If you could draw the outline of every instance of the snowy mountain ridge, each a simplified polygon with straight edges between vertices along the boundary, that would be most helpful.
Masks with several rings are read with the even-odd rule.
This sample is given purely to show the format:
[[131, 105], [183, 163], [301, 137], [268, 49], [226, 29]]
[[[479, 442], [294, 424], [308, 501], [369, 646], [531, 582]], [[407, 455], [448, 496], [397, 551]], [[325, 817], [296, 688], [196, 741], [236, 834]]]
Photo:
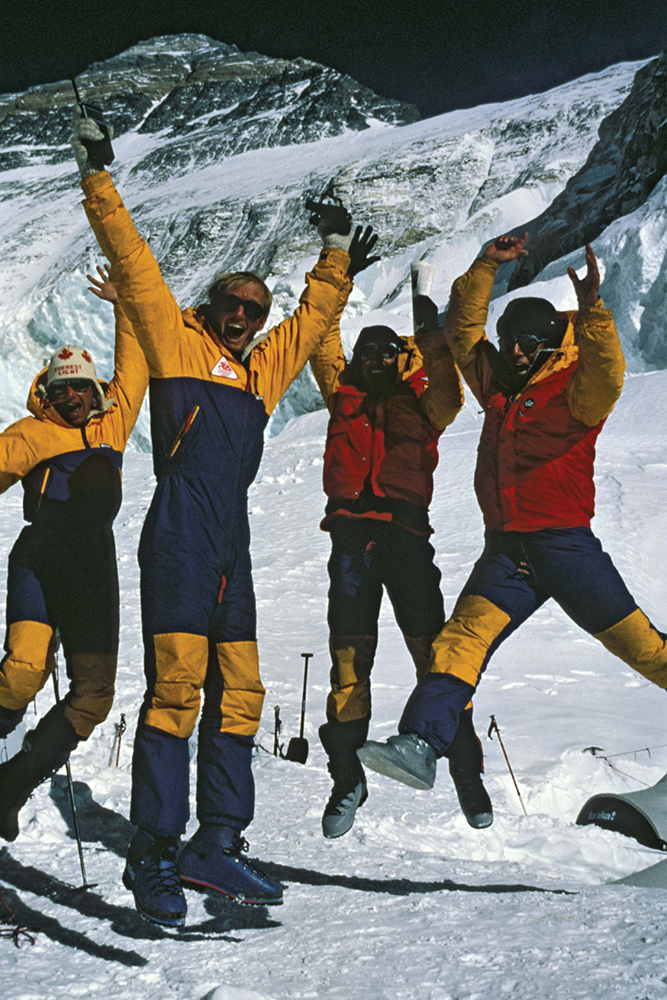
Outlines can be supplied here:
[[[87, 71], [78, 80], [85, 98], [98, 100], [116, 127], [114, 177], [140, 229], [147, 238], [177, 299], [184, 305], [200, 300], [213, 275], [221, 269], [249, 268], [265, 274], [276, 295], [272, 323], [292, 311], [318, 248], [303, 206], [304, 195], [321, 190], [332, 178], [358, 221], [372, 223], [380, 235], [383, 260], [361, 275], [343, 320], [343, 334], [347, 345], [366, 322], [387, 322], [402, 333], [410, 329], [409, 261], [422, 257], [437, 265], [435, 296], [444, 309], [452, 280], [467, 267], [482, 243], [500, 232], [523, 226], [544, 212], [586, 162], [602, 121], [627, 99], [640, 64], [622, 64], [532, 97], [414, 122], [414, 109], [386, 101], [318, 64], [269, 60], [196, 35], [151, 40]], [[27, 385], [44, 358], [63, 340], [88, 343], [103, 374], [109, 374], [113, 333], [110, 311], [86, 292], [84, 274], [101, 258], [79, 205], [80, 195], [69, 145], [70, 86], [63, 83], [0, 99], [0, 219], [5, 249], [0, 269], [0, 371], [5, 387], [0, 413], [4, 422], [22, 417]], [[595, 243], [605, 277], [601, 293], [606, 297], [623, 281], [622, 336], [633, 370], [646, 368], [640, 337], [644, 298], [658, 295], [667, 243], [663, 188], [659, 184], [638, 211], [640, 216], [615, 221], [615, 243], [604, 230]], [[298, 379], [272, 419], [274, 432], [292, 415], [322, 405], [308, 372]], [[564, 271], [569, 260], [559, 262], [545, 292], [559, 306], [574, 306]], [[133, 438], [136, 447], [148, 448], [147, 420], [143, 416]]]

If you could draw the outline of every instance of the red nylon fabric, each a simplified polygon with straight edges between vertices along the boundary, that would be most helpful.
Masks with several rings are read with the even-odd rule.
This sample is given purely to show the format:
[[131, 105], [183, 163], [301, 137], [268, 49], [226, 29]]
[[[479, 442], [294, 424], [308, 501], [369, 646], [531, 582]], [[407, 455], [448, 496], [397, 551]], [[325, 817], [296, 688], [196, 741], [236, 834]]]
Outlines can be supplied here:
[[530, 386], [511, 402], [500, 392], [492, 393], [486, 401], [486, 415], [480, 440], [475, 478], [475, 489], [487, 529], [511, 531], [531, 531], [549, 528], [589, 527], [594, 513], [595, 489], [593, 479], [596, 440], [605, 421], [591, 428], [574, 418], [570, 412], [566, 396], [567, 384], [578, 368], [575, 360], [571, 365]]
[[433, 474], [438, 461], [437, 443], [441, 433], [428, 422], [419, 404], [419, 396], [425, 384], [423, 369], [419, 369], [405, 382], [399, 384], [395, 393], [385, 399], [373, 400], [353, 385], [340, 385], [334, 393], [324, 460], [324, 489], [330, 499], [353, 500], [358, 497], [367, 481], [377, 496], [399, 499], [424, 507], [429, 507], [433, 490]]

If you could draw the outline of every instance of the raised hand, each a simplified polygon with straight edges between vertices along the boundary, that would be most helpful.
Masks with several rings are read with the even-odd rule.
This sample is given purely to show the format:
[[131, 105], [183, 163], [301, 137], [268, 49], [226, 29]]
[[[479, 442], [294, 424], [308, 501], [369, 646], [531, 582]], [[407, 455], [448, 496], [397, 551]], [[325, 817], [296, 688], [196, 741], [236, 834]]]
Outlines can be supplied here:
[[350, 264], [347, 272], [353, 277], [360, 272], [381, 259], [379, 255], [370, 256], [378, 240], [378, 236], [373, 231], [371, 225], [367, 226], [365, 231], [360, 224], [356, 229], [349, 246]]
[[580, 310], [584, 310], [595, 304], [599, 297], [600, 277], [596, 258], [591, 246], [587, 244], [585, 249], [587, 272], [583, 278], [579, 279], [574, 269], [570, 267], [567, 272], [573, 284]]
[[81, 107], [76, 104], [73, 114], [73, 133], [70, 141], [82, 179], [104, 170], [106, 165], [110, 164], [114, 158], [111, 142], [113, 135], [113, 128], [105, 124], [101, 125], [93, 117], [84, 117]]
[[492, 244], [486, 249], [483, 255], [484, 259], [488, 259], [500, 264], [512, 261], [528, 254], [528, 251], [523, 248], [528, 238], [528, 234], [526, 231], [520, 238], [512, 235], [502, 235], [496, 238]]
[[104, 268], [97, 264], [97, 270], [101, 280], [96, 279], [93, 275], [87, 273], [86, 278], [91, 284], [88, 289], [99, 298], [114, 303], [118, 303], [118, 297], [115, 285], [110, 278], [110, 265], [104, 265]]

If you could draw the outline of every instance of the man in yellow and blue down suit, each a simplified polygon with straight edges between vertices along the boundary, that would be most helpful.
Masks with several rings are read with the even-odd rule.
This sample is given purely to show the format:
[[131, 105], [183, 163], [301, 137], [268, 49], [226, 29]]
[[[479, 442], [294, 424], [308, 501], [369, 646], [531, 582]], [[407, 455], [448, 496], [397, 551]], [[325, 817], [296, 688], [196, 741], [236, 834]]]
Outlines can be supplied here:
[[[185, 921], [186, 903], [181, 884], [207, 887], [249, 903], [281, 903], [282, 887], [240, 856], [247, 845], [240, 834], [253, 818], [255, 794], [250, 761], [264, 696], [258, 665], [255, 605], [250, 563], [247, 491], [259, 467], [267, 418], [326, 332], [351, 290], [350, 254], [363, 254], [364, 236], [329, 233], [296, 312], [253, 345], [268, 316], [272, 296], [260, 276], [247, 272], [224, 275], [211, 285], [208, 304], [181, 311], [162, 278], [158, 266], [102, 165], [91, 161], [85, 144], [101, 136], [93, 122], [75, 118], [74, 148], [83, 179], [86, 213], [100, 244], [109, 257], [120, 300], [132, 322], [148, 361], [154, 466], [158, 483], [142, 534], [139, 550], [147, 688], [135, 740], [131, 818], [138, 830], [130, 846], [124, 879], [142, 915], [159, 923], [180, 927]], [[180, 841], [189, 817], [189, 740], [197, 722], [202, 688], [205, 696], [198, 737], [197, 786], [198, 829], [179, 856]]]
[[[435, 564], [428, 510], [432, 496], [439, 438], [463, 407], [463, 392], [458, 371], [440, 330], [420, 328], [416, 337], [399, 337], [389, 326], [369, 326], [360, 331], [350, 362], [345, 362], [337, 323], [310, 361], [330, 415], [322, 476], [328, 501], [321, 528], [331, 533], [330, 582], [328, 616], [332, 664], [326, 723], [320, 727], [320, 738], [328, 756], [333, 788], [321, 821], [325, 838], [342, 837], [352, 827], [357, 809], [367, 798], [366, 776], [356, 753], [367, 738], [371, 713], [370, 677], [378, 640], [378, 617], [385, 588], [419, 677], [427, 672], [432, 641], [445, 623], [440, 571]], [[492, 824], [492, 805], [482, 781], [483, 757], [469, 705], [462, 712], [456, 738], [448, 750], [449, 767], [466, 820], [476, 829]], [[415, 318], [432, 305], [432, 327], [438, 322], [435, 304], [421, 296], [415, 299]]]
[[[18, 815], [34, 788], [64, 765], [73, 749], [107, 718], [113, 700], [119, 636], [119, 590], [112, 524], [121, 503], [121, 471], [123, 452], [140, 411], [149, 378], [144, 355], [120, 306], [116, 304], [115, 373], [109, 385], [99, 382], [89, 350], [68, 344], [54, 352], [48, 368], [37, 374], [26, 402], [31, 415], [13, 424], [0, 434], [0, 493], [20, 480], [24, 490], [24, 515], [29, 524], [21, 532], [8, 558], [6, 654], [0, 665], [0, 737], [5, 737], [19, 724], [28, 705], [55, 669], [55, 631], [59, 631], [70, 684], [67, 694], [25, 736], [22, 749], [0, 768], [0, 837], [12, 842], [19, 834]], [[96, 295], [117, 302], [107, 274], [98, 269], [103, 281], [90, 277]]]
[[578, 300], [577, 312], [558, 313], [545, 298], [519, 297], [510, 302], [498, 323], [499, 351], [487, 339], [484, 331], [495, 273], [499, 265], [525, 254], [527, 235], [499, 237], [454, 285], [444, 333], [460, 371], [485, 412], [475, 476], [475, 488], [486, 526], [485, 547], [450, 617], [433, 644], [429, 670], [411, 694], [399, 724], [399, 733], [385, 742], [368, 741], [359, 753], [366, 765], [404, 782], [414, 773], [435, 775], [437, 759], [445, 754], [453, 738], [460, 710], [471, 696], [494, 650], [547, 600], [552, 597], [577, 624], [645, 678], [663, 689], [667, 686], [667, 641], [640, 609], [589, 525], [594, 513], [593, 471], [596, 440], [622, 389], [625, 363], [612, 315], [600, 299], [598, 266], [590, 245], [586, 247], [587, 272], [581, 280], [571, 267], [568, 271]]

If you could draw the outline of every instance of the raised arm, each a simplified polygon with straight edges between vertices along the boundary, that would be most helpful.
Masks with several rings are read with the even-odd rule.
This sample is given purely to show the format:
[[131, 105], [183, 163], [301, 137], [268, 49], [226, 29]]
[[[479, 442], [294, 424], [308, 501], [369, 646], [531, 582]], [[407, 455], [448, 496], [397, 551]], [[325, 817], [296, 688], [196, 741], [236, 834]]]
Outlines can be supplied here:
[[454, 282], [444, 329], [445, 337], [457, 367], [476, 398], [483, 406], [493, 377], [490, 353], [493, 349], [486, 336], [485, 329], [493, 283], [498, 266], [526, 254], [524, 247], [529, 234], [525, 233], [521, 238], [507, 235], [500, 236], [486, 250], [482, 258], [477, 259], [466, 273]]
[[575, 342], [578, 347], [578, 367], [567, 388], [568, 406], [573, 416], [588, 426], [595, 426], [609, 415], [622, 391], [625, 362], [619, 338], [613, 320], [611, 310], [605, 309], [599, 294], [600, 279], [596, 259], [591, 247], [586, 245], [586, 275], [580, 280], [572, 267], [567, 270], [578, 299], [578, 311], [574, 327]]
[[112, 304], [114, 308], [115, 331], [114, 374], [109, 384], [110, 392], [117, 404], [117, 408], [107, 419], [112, 419], [117, 426], [119, 437], [118, 445], [123, 450], [139, 415], [149, 380], [148, 368], [144, 353], [134, 333], [132, 326], [119, 302], [116, 288], [110, 277], [109, 265], [97, 266], [98, 278], [88, 273], [89, 290], [99, 298]]
[[111, 263], [111, 274], [120, 302], [146, 357], [151, 375], [160, 376], [172, 355], [183, 328], [180, 309], [162, 277], [157, 263], [146, 243], [140, 236], [108, 173], [103, 171], [86, 177], [82, 181], [82, 188], [86, 197], [83, 206], [102, 251]]
[[415, 343], [422, 357], [424, 369], [428, 378], [428, 386], [419, 398], [422, 409], [432, 426], [441, 431], [451, 424], [463, 407], [464, 395], [462, 383], [450, 349], [441, 330], [437, 329], [418, 334], [415, 338]]
[[328, 235], [319, 228], [324, 238], [325, 248], [315, 268], [307, 277], [307, 285], [294, 316], [280, 324], [251, 354], [251, 370], [256, 380], [256, 391], [263, 396], [267, 412], [271, 412], [284, 392], [301, 371], [307, 360], [313, 356], [324, 339], [333, 330], [332, 339], [328, 343], [319, 369], [325, 380], [320, 384], [317, 372], [313, 369], [327, 404], [332, 388], [332, 371], [324, 372], [327, 356], [338, 355], [339, 322], [352, 287], [352, 278], [380, 258], [372, 253], [378, 238], [370, 227], [357, 226], [351, 240], [334, 232]]
[[296, 312], [272, 330], [268, 338], [260, 343], [250, 354], [250, 369], [253, 392], [263, 397], [266, 410], [270, 413], [291, 383], [296, 378], [345, 306], [352, 284], [348, 274], [349, 256], [344, 250], [324, 250], [313, 270], [306, 277], [306, 285]]

